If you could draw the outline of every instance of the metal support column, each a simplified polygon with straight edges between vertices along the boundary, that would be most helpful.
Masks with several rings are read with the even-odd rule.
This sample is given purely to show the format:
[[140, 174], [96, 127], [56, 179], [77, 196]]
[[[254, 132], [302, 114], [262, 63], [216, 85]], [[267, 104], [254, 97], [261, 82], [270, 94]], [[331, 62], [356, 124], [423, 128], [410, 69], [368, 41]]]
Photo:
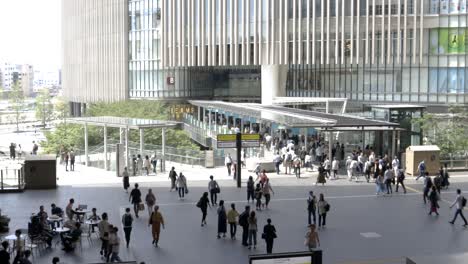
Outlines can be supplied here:
[[144, 129], [140, 128], [139, 130], [140, 138], [140, 154], [142, 157], [143, 160], [144, 144]]
[[364, 125], [362, 128], [361, 138], [362, 136], [362, 146], [361, 150], [364, 151], [365, 147], [365, 136]]
[[395, 127], [392, 132], [392, 147], [391, 158], [392, 160], [394, 156], [395, 158], [396, 152], [396, 132]]
[[332, 155], [333, 139], [333, 132], [331, 131], [329, 131], [329, 142], [328, 157], [331, 163]]
[[88, 126], [86, 122], [84, 125], [84, 132], [85, 154], [85, 166], [88, 166], [89, 161], [89, 157], [88, 140]]
[[198, 121], [201, 121], [201, 108], [202, 107], [198, 106]]
[[216, 133], [215, 132], [215, 136], [217, 134], [218, 122], [218, 114], [215, 110], [214, 115], [214, 119], [215, 117], [214, 122], [214, 129]]
[[125, 129], [125, 138], [124, 142], [125, 146], [125, 165], [128, 169], [129, 163], [129, 129], [127, 126]]
[[166, 160], [165, 153], [165, 145], [166, 141], [165, 136], [165, 128], [162, 128], [162, 149], [161, 166], [161, 172], [165, 172], [165, 158]]
[[105, 124], [103, 130], [104, 147], [104, 169], [106, 170], [110, 169], [108, 167], [108, 160], [107, 143], [107, 127]]
[[326, 112], [328, 115], [329, 111], [329, 102], [327, 99], [326, 104]]
[[304, 136], [304, 141], [305, 149], [308, 153], [308, 141], [307, 137], [308, 135], [307, 131], [308, 133], [308, 128], [303, 128]]
[[123, 128], [118, 129], [120, 130], [120, 142], [118, 143], [123, 144], [124, 144], [125, 140], [125, 129]]
[[397, 134], [397, 150], [399, 151], [401, 147], [400, 131], [398, 129]]
[[211, 135], [212, 124], [211, 109], [208, 109], [208, 130]]

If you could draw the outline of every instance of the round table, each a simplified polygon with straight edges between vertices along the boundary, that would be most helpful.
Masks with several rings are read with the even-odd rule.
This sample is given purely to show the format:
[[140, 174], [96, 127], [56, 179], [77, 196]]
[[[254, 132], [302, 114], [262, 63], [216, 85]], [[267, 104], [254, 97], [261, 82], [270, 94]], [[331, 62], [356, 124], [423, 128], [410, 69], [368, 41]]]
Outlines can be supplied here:
[[52, 218], [48, 217], [47, 220], [47, 221], [52, 222], [60, 222], [64, 219], [60, 217], [58, 218]]
[[70, 230], [69, 228], [65, 227], [59, 227], [54, 230], [54, 231], [58, 233], [60, 233], [69, 232]]
[[[17, 236], [14, 234], [10, 235], [9, 235], [4, 238], [6, 240], [15, 241], [17, 240]], [[26, 234], [21, 234], [20, 237], [21, 239], [25, 239], [26, 238]]]
[[91, 225], [97, 225], [99, 224], [101, 220], [88, 220], [84, 222], [86, 223], [84, 224]]

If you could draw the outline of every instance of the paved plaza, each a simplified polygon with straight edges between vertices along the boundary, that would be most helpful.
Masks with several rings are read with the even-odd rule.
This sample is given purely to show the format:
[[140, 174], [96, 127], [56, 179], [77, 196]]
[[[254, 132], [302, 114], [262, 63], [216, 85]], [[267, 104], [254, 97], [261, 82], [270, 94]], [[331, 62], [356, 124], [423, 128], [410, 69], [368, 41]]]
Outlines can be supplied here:
[[[309, 190], [313, 190], [316, 194], [323, 193], [332, 206], [327, 218], [327, 228], [319, 231], [324, 257], [324, 263], [348, 264], [353, 263], [396, 263], [371, 261], [407, 256], [419, 263], [441, 263], [441, 258], [450, 259], [449, 263], [464, 263], [464, 254], [468, 240], [468, 229], [463, 228], [459, 218], [454, 226], [447, 223], [453, 215], [446, 202], [441, 202], [440, 216], [427, 216], [428, 208], [422, 204], [422, 196], [419, 192], [423, 183], [407, 180], [411, 190], [405, 195], [401, 193], [383, 197], [375, 195], [375, 185], [366, 182], [351, 183], [344, 179], [322, 186], [313, 186], [314, 176], [301, 179], [272, 175], [271, 183], [275, 192], [270, 209], [258, 213], [259, 228], [263, 228], [267, 218], [271, 218], [278, 232], [273, 252], [304, 251], [304, 235], [307, 229], [306, 198]], [[135, 260], [150, 263], [204, 263], [209, 264], [222, 263], [226, 264], [248, 263], [248, 254], [265, 253], [265, 243], [259, 238], [257, 250], [249, 250], [241, 246], [239, 231], [236, 241], [216, 238], [217, 224], [216, 209], [208, 210], [207, 227], [200, 227], [201, 212], [195, 205], [201, 195], [207, 188], [207, 181], [200, 178], [191, 180], [188, 167], [185, 173], [189, 180], [190, 191], [186, 200], [179, 201], [176, 192], [170, 192], [166, 174], [159, 179], [143, 181], [143, 177], [131, 178], [131, 183], [140, 180], [143, 195], [150, 186], [154, 190], [166, 223], [166, 229], [162, 231], [159, 249], [151, 245], [152, 240], [146, 212], [134, 222], [131, 245], [128, 250], [122, 245], [120, 255], [123, 260]], [[98, 185], [84, 182], [100, 175], [85, 175], [99, 170], [77, 166], [77, 172], [64, 174], [63, 168], [59, 168], [60, 181], [69, 180], [83, 176], [81, 184], [62, 184], [55, 190], [27, 191], [23, 193], [1, 194], [0, 206], [3, 212], [12, 218], [11, 232], [18, 228], [26, 228], [30, 215], [37, 212], [40, 204], [46, 205], [48, 212], [53, 201], [64, 209], [69, 198], [75, 198], [76, 203], [98, 208], [98, 213], [109, 212], [111, 222], [121, 228], [120, 220], [123, 209], [130, 206], [127, 195], [123, 190], [119, 179], [113, 179], [102, 170], [103, 177], [115, 182], [102, 181]], [[51, 263], [52, 256], [58, 256], [66, 263], [91, 263], [100, 262], [99, 252], [100, 242], [94, 239], [91, 245], [85, 238], [82, 253], [79, 248], [72, 253], [64, 253], [60, 245], [43, 251], [33, 259], [35, 264]], [[219, 181], [221, 188], [221, 198], [229, 203], [235, 202], [239, 211], [243, 209], [246, 197], [245, 188], [237, 189], [233, 181], [225, 177]], [[453, 176], [451, 189], [442, 193], [443, 200], [451, 201], [455, 198], [454, 191], [457, 186], [468, 193], [468, 176]], [[123, 234], [120, 229], [120, 235], [123, 244]]]

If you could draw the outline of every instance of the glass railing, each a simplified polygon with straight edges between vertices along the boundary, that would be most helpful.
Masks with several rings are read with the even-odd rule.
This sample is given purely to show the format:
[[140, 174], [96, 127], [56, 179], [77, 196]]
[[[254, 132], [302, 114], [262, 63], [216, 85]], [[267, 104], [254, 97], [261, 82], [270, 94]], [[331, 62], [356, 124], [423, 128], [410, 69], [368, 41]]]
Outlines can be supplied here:
[[21, 191], [25, 189], [24, 172], [23, 167], [24, 163], [20, 161], [14, 160], [9, 160], [3, 159], [5, 160], [0, 160], [0, 192], [17, 191]]

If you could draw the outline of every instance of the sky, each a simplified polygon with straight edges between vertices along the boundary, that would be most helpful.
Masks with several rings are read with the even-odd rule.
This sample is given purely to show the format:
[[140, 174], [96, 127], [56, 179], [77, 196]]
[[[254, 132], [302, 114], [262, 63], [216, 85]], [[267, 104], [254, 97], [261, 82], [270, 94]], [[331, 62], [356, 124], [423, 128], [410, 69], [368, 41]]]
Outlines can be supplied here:
[[47, 69], [59, 69], [61, 65], [61, 45], [60, 41], [61, 35], [61, 0], [0, 0], [0, 61], [7, 61], [13, 63], [25, 63], [34, 65], [35, 67]]

